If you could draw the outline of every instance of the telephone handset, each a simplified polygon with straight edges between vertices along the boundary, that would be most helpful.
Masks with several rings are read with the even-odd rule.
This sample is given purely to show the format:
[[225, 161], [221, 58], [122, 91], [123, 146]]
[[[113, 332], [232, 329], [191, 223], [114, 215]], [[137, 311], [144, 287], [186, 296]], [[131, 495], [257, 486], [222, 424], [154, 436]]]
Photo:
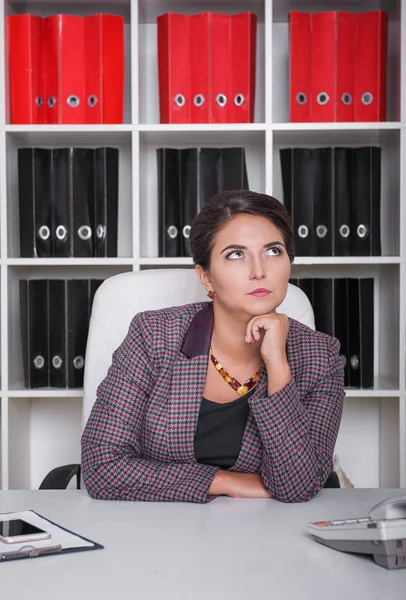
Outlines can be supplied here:
[[355, 518], [313, 522], [308, 524], [308, 532], [317, 542], [340, 551], [365, 554], [372, 554], [376, 563], [389, 569], [406, 568], [406, 494], [388, 498], [376, 504], [370, 509], [368, 517]]
[[402, 494], [404, 495], [388, 498], [373, 506], [370, 510], [369, 514], [370, 518], [376, 521], [380, 520], [399, 519], [406, 519], [406, 494]]

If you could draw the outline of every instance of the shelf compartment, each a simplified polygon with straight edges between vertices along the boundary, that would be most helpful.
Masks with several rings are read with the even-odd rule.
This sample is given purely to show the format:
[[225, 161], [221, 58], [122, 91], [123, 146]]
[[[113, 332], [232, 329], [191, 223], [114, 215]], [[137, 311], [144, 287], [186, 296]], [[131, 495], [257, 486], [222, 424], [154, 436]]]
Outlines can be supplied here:
[[[86, 266], [81, 267], [80, 271], [74, 266], [48, 266], [40, 267], [36, 266], [28, 267], [9, 267], [8, 282], [8, 345], [9, 381], [8, 388], [13, 391], [24, 390], [24, 394], [30, 397], [36, 394], [36, 390], [29, 390], [24, 387], [23, 362], [21, 331], [21, 318], [19, 288], [19, 280], [27, 278], [38, 279], [55, 279], [96, 278], [105, 279], [120, 273], [133, 271], [131, 266], [123, 266], [119, 267], [111, 266], [98, 267]], [[58, 392], [58, 388], [46, 388], [49, 396], [53, 397], [54, 393]], [[69, 388], [64, 390], [68, 397], [77, 395], [77, 390], [72, 392]]]
[[[43, 17], [50, 16], [56, 14], [68, 14], [80, 16], [86, 16], [102, 12], [110, 14], [120, 15], [124, 17], [124, 50], [125, 54], [124, 71], [124, 123], [132, 123], [131, 108], [131, 32], [130, 16], [131, 0], [109, 0], [102, 2], [95, 2], [92, 0], [82, 2], [78, 0], [69, 1], [67, 0], [59, 2], [55, 1], [31, 0], [26, 1], [20, 0], [5, 0], [5, 12], [7, 16], [17, 14], [28, 13]], [[8, 63], [6, 66], [6, 77], [8, 77]], [[10, 123], [10, 117], [8, 113], [6, 122]], [[9, 99], [7, 103], [10, 104]]]
[[[140, 237], [141, 259], [158, 258], [158, 191], [156, 150], [160, 147], [182, 148], [193, 147], [212, 147], [243, 146], [245, 150], [248, 178], [250, 189], [259, 192], [265, 192], [265, 133], [260, 131], [232, 132], [208, 131], [204, 132], [193, 132], [189, 134], [176, 132], [167, 132], [160, 134], [140, 133]], [[177, 264], [179, 259], [174, 258], [169, 264]]]
[[[292, 278], [316, 278], [320, 277], [333, 278], [370, 277], [374, 278], [374, 374], [375, 380], [373, 389], [399, 390], [399, 344], [400, 340], [399, 323], [400, 308], [399, 297], [399, 267], [395, 265], [303, 265], [292, 267]], [[365, 388], [360, 395], [357, 391], [356, 396], [367, 394], [369, 388]]]
[[264, 2], [251, 2], [247, 0], [236, 3], [222, 1], [209, 5], [203, 1], [186, 1], [150, 2], [143, 0], [139, 5], [139, 43], [138, 47], [139, 59], [139, 123], [160, 123], [159, 108], [157, 38], [157, 30], [156, 19], [158, 15], [170, 12], [176, 12], [184, 14], [191, 14], [212, 11], [231, 14], [248, 11], [252, 12], [258, 16], [256, 58], [255, 99], [254, 122], [263, 122], [265, 118], [265, 43]]
[[8, 405], [8, 443], [9, 489], [37, 489], [44, 478], [51, 469], [65, 464], [80, 463], [80, 447], [82, 404], [82, 398], [70, 398], [56, 402], [51, 398], [19, 398], [10, 398]]
[[47, 133], [41, 132], [28, 133], [23, 131], [16, 133], [6, 133], [7, 192], [8, 196], [8, 258], [20, 258], [20, 233], [18, 183], [18, 149], [25, 147], [55, 148], [60, 147], [96, 147], [111, 146], [119, 149], [118, 206], [118, 258], [131, 258], [133, 253], [132, 236], [132, 155], [131, 132], [122, 132], [121, 141], [114, 141], [113, 136], [107, 135], [102, 131], [92, 133], [93, 144], [86, 137], [86, 133], [82, 131], [72, 132], [65, 137], [63, 132], [55, 130]]
[[[366, 145], [376, 145], [381, 147], [381, 237], [382, 257], [350, 257], [354, 262], [363, 263], [366, 258], [379, 263], [381, 258], [386, 262], [391, 262], [392, 256], [395, 263], [399, 260], [400, 252], [400, 171], [401, 167], [400, 158], [400, 130], [369, 131], [363, 131], [366, 135], [359, 137], [357, 131], [348, 131], [343, 138], [343, 132], [322, 130], [318, 132], [319, 136], [314, 136], [313, 132], [309, 130], [301, 132], [300, 136], [296, 138], [296, 133], [282, 131], [274, 132], [272, 163], [273, 187], [273, 195], [283, 202], [283, 191], [280, 158], [280, 150], [284, 148], [304, 147], [308, 148], [341, 146], [350, 147], [358, 147]], [[344, 263], [348, 262], [342, 257], [333, 257]], [[319, 257], [315, 262], [320, 259], [323, 261], [329, 257]]]
[[401, 27], [400, 12], [401, 0], [386, 0], [382, 3], [378, 0], [355, 0], [351, 2], [344, 0], [337, 0], [333, 6], [326, 6], [326, 2], [322, 0], [286, 0], [273, 0], [272, 45], [273, 49], [272, 62], [272, 76], [273, 82], [272, 89], [273, 123], [285, 123], [289, 121], [289, 11], [301, 11], [311, 13], [329, 10], [359, 12], [378, 10], [385, 10], [389, 16], [388, 31], [387, 89], [387, 121], [397, 121], [400, 117], [400, 47]]

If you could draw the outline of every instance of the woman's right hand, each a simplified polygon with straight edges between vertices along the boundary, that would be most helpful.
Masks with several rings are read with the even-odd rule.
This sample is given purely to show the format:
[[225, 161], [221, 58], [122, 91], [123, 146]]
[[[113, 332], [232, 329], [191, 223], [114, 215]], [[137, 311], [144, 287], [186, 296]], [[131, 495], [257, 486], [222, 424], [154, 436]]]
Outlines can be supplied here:
[[225, 495], [236, 498], [272, 498], [272, 496], [265, 486], [259, 473], [243, 473], [221, 470], [219, 470], [213, 480], [207, 495]]

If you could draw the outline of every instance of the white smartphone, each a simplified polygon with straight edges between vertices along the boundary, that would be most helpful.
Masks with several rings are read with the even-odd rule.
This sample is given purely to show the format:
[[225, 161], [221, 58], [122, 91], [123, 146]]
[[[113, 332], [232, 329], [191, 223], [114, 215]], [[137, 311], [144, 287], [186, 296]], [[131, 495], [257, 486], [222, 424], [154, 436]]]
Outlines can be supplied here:
[[6, 543], [23, 543], [31, 541], [39, 541], [51, 538], [51, 534], [21, 519], [12, 519], [8, 520], [0, 521], [0, 541]]

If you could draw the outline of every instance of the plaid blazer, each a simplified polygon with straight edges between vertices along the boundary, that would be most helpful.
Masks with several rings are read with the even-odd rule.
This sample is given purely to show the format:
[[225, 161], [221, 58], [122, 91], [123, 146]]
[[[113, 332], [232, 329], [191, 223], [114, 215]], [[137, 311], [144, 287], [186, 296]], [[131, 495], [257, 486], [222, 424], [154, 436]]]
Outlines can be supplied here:
[[[82, 437], [82, 472], [85, 485], [91, 497], [112, 500], [176, 501], [207, 502], [214, 498], [206, 494], [219, 467], [197, 463], [194, 454], [194, 439], [208, 366], [208, 355], [214, 319], [212, 302], [200, 302], [183, 306], [139, 313], [132, 320], [126, 338], [114, 353], [111, 367], [97, 391], [97, 397]], [[267, 373], [264, 369], [249, 401], [250, 411], [238, 459], [230, 470], [249, 473], [260, 473], [266, 487], [276, 499], [285, 502], [307, 501], [320, 491], [333, 468], [333, 453], [341, 419], [344, 395], [344, 376], [338, 340], [320, 332], [316, 332], [290, 318], [287, 342], [287, 357], [292, 376], [292, 381], [270, 397], [267, 392]]]

